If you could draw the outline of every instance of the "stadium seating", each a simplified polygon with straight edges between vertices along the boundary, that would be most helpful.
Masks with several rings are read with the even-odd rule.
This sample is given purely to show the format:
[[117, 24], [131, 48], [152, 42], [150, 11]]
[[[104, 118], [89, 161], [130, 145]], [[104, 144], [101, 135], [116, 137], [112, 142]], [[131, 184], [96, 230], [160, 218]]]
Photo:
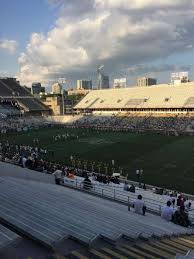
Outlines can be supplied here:
[[28, 92], [25, 88], [18, 84], [16, 80], [14, 80], [11, 78], [5, 78], [3, 79], [4, 78], [0, 79], [1, 82], [5, 84], [3, 85], [10, 90], [10, 92], [9, 97], [10, 95], [13, 96], [29, 96], [31, 95], [30, 92]]
[[9, 104], [0, 104], [0, 113], [5, 115], [8, 116], [14, 116], [19, 115], [21, 114], [20, 110], [19, 110], [15, 107]]
[[2, 97], [2, 100], [11, 102], [13, 101], [17, 103], [19, 107], [25, 111], [26, 112], [40, 112], [38, 113], [45, 112], [47, 115], [50, 111], [50, 109], [40, 101], [32, 96], [30, 92], [22, 86], [13, 78], [0, 78], [0, 97]]
[[16, 242], [14, 241], [19, 240], [19, 236], [13, 232], [1, 225], [0, 226], [0, 250], [5, 247], [12, 243], [12, 242]]
[[26, 233], [36, 239], [43, 242], [49, 246], [53, 246], [62, 239], [70, 237], [86, 244], [91, 244], [101, 238], [114, 242], [118, 241], [122, 237], [126, 237], [135, 240], [140, 237], [144, 238], [159, 237], [194, 233], [191, 229], [186, 229], [168, 222], [164, 221], [159, 217], [149, 214], [145, 217], [127, 211], [125, 206], [118, 204], [83, 193], [82, 193], [58, 186], [19, 179], [6, 177], [0, 177], [0, 184], [1, 191], [0, 196], [0, 218], [2, 218], [16, 229], [23, 233]]
[[[165, 206], [170, 197], [166, 195], [160, 195], [156, 194], [149, 190], [144, 190], [136, 187], [136, 193], [127, 192], [123, 190], [123, 185], [122, 183], [119, 185], [111, 183], [109, 185], [101, 183], [94, 181], [91, 179], [93, 186], [93, 188], [89, 191], [98, 195], [122, 202], [126, 204], [131, 203], [133, 203], [135, 199], [136, 199], [138, 194], [141, 194], [143, 197], [147, 207], [149, 211], [151, 211], [160, 214], [161, 210], [162, 207]], [[70, 179], [66, 177], [64, 179], [64, 185], [76, 188], [81, 189], [83, 188], [82, 184], [83, 178], [81, 177], [77, 177], [74, 179]], [[194, 219], [194, 212], [192, 209], [189, 213], [190, 218]]]
[[0, 80], [0, 96], [11, 96], [12, 95], [12, 91], [7, 87], [7, 84], [6, 86], [2, 80]]
[[137, 108], [141, 110], [142, 109], [166, 108], [167, 109], [180, 108], [180, 109], [193, 107], [194, 84], [192, 83], [188, 83], [175, 86], [173, 85], [159, 85], [147, 87], [135, 87], [118, 89], [98, 90], [90, 91], [75, 107], [76, 110], [88, 109], [97, 110], [108, 110], [112, 109], [113, 111], [126, 108], [131, 109]]
[[49, 110], [49, 108], [39, 101], [37, 99], [33, 98], [16, 98], [17, 101], [19, 105], [20, 105], [26, 109], [26, 110], [31, 111]]

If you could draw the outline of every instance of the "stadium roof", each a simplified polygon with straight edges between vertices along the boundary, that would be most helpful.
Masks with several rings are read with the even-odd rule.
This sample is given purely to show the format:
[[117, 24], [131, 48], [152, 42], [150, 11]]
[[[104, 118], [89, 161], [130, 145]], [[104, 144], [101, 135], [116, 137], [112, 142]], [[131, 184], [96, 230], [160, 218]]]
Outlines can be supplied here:
[[92, 91], [79, 102], [74, 108], [79, 110], [80, 109], [118, 109], [137, 108], [141, 109], [166, 108], [194, 108], [194, 82], [187, 83], [178, 85], [170, 85], [164, 84], [147, 87], [136, 87], [117, 89], [95, 90]]

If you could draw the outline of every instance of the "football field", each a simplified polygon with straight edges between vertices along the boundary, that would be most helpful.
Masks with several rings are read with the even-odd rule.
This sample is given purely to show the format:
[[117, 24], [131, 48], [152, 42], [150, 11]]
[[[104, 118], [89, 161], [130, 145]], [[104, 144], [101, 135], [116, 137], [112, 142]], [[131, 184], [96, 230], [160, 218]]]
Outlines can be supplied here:
[[[123, 174], [127, 175], [130, 180], [136, 180], [135, 169], [143, 169], [143, 174], [140, 180], [144, 183], [151, 184], [158, 186], [175, 189], [189, 193], [194, 193], [194, 137], [182, 136], [178, 137], [146, 134], [123, 133], [113, 132], [100, 132], [88, 130], [76, 129], [54, 128], [35, 130], [25, 133], [17, 133], [1, 136], [1, 141], [8, 140], [13, 144], [28, 144], [36, 147], [33, 140], [38, 138], [39, 142], [37, 146], [48, 150], [48, 154], [43, 156], [44, 159], [61, 162], [69, 165], [72, 163], [89, 170], [93, 167], [95, 171], [104, 173], [106, 170], [110, 173], [123, 171]], [[112, 160], [116, 162], [113, 170]], [[73, 158], [73, 163], [70, 159], [71, 155]]]

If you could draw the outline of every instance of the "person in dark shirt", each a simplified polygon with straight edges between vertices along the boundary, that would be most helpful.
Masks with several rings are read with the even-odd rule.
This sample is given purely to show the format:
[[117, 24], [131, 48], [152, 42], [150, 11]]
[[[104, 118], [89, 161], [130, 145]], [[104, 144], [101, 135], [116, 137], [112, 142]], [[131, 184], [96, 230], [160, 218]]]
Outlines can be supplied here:
[[129, 189], [130, 192], [135, 193], [135, 186], [132, 184]]
[[90, 190], [92, 188], [92, 184], [90, 178], [89, 180], [88, 174], [83, 181], [83, 189], [86, 190]]
[[180, 206], [180, 209], [175, 212], [173, 216], [172, 221], [176, 224], [180, 225], [184, 227], [187, 227], [192, 224], [190, 222], [188, 216], [188, 215], [185, 211], [185, 206]]

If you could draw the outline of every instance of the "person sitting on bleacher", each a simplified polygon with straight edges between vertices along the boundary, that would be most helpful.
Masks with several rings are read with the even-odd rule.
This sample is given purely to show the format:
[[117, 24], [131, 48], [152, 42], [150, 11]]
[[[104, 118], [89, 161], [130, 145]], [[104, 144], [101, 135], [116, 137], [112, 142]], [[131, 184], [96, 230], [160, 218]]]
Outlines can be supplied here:
[[191, 225], [191, 223], [189, 219], [188, 214], [189, 213], [185, 212], [185, 206], [180, 206], [180, 207], [174, 214], [172, 220], [174, 223], [180, 225], [184, 227], [187, 227]]
[[142, 199], [142, 195], [138, 195], [137, 199], [134, 201], [133, 205], [135, 212], [135, 213], [143, 215], [145, 215], [146, 209], [146, 207], [144, 201]]
[[135, 186], [132, 184], [129, 189], [130, 192], [135, 193]]
[[125, 191], [129, 191], [130, 188], [129, 187], [128, 183], [125, 181], [123, 188]]
[[171, 221], [173, 216], [174, 212], [173, 208], [171, 206], [171, 202], [169, 201], [167, 201], [167, 206], [163, 208], [162, 207], [161, 216], [162, 218], [168, 221]]
[[83, 181], [83, 188], [84, 190], [88, 190], [92, 189], [92, 185], [91, 181], [88, 176], [88, 174]]

